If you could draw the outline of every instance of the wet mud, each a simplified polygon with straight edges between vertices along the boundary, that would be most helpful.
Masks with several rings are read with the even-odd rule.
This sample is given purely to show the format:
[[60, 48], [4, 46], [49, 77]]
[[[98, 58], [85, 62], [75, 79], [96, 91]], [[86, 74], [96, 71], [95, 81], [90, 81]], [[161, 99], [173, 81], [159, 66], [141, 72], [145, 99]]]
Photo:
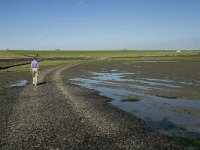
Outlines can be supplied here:
[[[185, 139], [190, 138], [197, 142], [200, 138], [200, 97], [200, 67], [199, 69], [200, 62], [143, 62], [121, 61], [106, 61], [102, 62], [78, 66], [78, 67], [69, 69], [66, 73], [66, 79], [68, 79], [74, 84], [98, 91], [101, 95], [106, 96], [112, 99], [110, 103], [116, 107], [128, 112], [137, 117], [143, 119], [150, 128], [155, 131], [166, 135], [175, 139]], [[192, 141], [191, 143], [187, 143], [184, 145], [193, 145]]]

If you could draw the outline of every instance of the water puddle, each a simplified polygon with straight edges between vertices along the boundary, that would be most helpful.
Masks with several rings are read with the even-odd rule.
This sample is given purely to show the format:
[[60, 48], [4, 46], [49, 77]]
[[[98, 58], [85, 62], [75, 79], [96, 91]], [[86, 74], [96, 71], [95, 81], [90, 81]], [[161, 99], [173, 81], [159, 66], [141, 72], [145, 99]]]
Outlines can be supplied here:
[[26, 80], [20, 80], [15, 83], [8, 86], [9, 87], [13, 88], [14, 87], [21, 87], [27, 85], [28, 81]]
[[[87, 88], [92, 89], [99, 91], [101, 95], [106, 96], [113, 99], [110, 103], [115, 106], [121, 109], [131, 113], [136, 116], [144, 120], [148, 126], [154, 130], [172, 137], [185, 137], [200, 138], [200, 100], [189, 100], [169, 95], [167, 96], [148, 94], [152, 91], [171, 92], [175, 92], [181, 90], [186, 83], [187, 82], [182, 81], [182, 82], [169, 79], [145, 78], [137, 78], [133, 75], [139, 74], [138, 72], [134, 73], [124, 72], [120, 72], [116, 69], [114, 69], [109, 72], [90, 72], [89, 75], [78, 78], [71, 79], [73, 83]], [[197, 84], [197, 82], [194, 83]]]

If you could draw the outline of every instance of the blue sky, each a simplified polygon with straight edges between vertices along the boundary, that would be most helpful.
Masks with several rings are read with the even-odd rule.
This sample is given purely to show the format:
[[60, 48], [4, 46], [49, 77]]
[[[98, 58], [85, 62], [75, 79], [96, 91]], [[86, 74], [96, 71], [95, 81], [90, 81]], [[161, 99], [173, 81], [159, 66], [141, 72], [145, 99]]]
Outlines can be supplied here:
[[29, 49], [33, 50], [44, 49], [55, 49], [57, 48], [65, 50], [85, 50], [138, 49], [200, 49], [200, 0], [0, 0], [0, 49]]

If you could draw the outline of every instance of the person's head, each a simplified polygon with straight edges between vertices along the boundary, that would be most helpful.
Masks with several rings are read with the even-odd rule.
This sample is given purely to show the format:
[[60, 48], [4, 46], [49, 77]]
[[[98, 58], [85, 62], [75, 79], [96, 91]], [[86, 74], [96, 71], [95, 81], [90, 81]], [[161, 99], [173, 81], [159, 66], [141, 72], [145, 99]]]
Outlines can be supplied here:
[[33, 60], [37, 60], [36, 56], [35, 58], [34, 56]]

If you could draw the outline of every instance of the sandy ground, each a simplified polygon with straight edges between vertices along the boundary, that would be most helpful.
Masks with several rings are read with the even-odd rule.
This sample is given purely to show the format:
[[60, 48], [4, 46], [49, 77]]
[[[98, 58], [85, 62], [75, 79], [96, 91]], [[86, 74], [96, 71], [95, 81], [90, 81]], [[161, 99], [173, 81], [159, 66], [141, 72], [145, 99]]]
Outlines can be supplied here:
[[165, 137], [150, 131], [146, 126], [142, 120], [138, 119], [127, 113], [115, 108], [107, 103], [109, 99], [105, 97], [101, 97], [97, 92], [82, 88], [71, 84], [64, 77], [62, 72], [70, 66], [60, 66], [58, 67], [42, 71], [39, 79], [39, 84], [36, 88], [30, 84], [20, 88], [2, 88], [1, 91], [2, 92], [0, 102], [0, 149], [93, 149], [91, 150], [98, 149], [184, 149], [172, 143]]

